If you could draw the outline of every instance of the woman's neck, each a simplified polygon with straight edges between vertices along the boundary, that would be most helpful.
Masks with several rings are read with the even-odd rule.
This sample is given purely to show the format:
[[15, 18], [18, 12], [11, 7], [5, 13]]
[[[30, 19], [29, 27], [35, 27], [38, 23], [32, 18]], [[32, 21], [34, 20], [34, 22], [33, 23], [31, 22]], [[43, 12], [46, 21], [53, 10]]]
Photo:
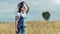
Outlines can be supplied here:
[[21, 11], [22, 15], [23, 14], [25, 13]]

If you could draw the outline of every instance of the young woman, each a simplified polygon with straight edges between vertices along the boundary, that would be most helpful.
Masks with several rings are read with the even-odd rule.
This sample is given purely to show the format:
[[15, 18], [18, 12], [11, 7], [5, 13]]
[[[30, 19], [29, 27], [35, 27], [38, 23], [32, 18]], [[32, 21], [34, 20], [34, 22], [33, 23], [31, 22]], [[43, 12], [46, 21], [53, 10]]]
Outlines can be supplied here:
[[[30, 7], [27, 3], [23, 1], [24, 2], [20, 2], [18, 5], [18, 12], [16, 16], [15, 17], [15, 25], [16, 29], [15, 27], [16, 31], [16, 34], [26, 34], [26, 15], [28, 14]], [[27, 7], [27, 8], [24, 7], [24, 3]]]

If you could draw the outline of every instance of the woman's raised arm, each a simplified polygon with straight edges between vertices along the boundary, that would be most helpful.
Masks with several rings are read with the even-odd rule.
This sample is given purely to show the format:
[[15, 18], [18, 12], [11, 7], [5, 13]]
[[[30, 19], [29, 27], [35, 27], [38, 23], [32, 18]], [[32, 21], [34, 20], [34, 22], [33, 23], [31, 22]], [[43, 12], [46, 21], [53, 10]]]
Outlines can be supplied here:
[[26, 11], [26, 15], [29, 11], [30, 7], [26, 2], [23, 3], [25, 3], [27, 7]]

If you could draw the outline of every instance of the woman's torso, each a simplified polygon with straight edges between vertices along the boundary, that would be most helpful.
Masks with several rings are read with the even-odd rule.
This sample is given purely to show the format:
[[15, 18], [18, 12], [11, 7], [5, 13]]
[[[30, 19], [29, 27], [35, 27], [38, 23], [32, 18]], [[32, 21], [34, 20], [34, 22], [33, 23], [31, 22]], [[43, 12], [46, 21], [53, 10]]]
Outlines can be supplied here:
[[18, 27], [23, 27], [21, 26], [25, 27], [26, 25], [26, 13], [18, 13]]

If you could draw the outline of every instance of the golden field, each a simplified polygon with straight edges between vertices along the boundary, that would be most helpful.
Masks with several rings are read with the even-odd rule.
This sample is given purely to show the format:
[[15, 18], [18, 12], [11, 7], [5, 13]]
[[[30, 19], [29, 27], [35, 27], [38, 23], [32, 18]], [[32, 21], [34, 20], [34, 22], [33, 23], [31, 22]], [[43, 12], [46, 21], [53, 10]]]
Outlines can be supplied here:
[[[27, 22], [27, 34], [60, 34], [60, 21], [48, 21], [50, 22], [42, 21], [31, 21]], [[15, 34], [15, 23], [11, 22], [12, 23], [6, 22], [0, 22], [0, 34]]]

